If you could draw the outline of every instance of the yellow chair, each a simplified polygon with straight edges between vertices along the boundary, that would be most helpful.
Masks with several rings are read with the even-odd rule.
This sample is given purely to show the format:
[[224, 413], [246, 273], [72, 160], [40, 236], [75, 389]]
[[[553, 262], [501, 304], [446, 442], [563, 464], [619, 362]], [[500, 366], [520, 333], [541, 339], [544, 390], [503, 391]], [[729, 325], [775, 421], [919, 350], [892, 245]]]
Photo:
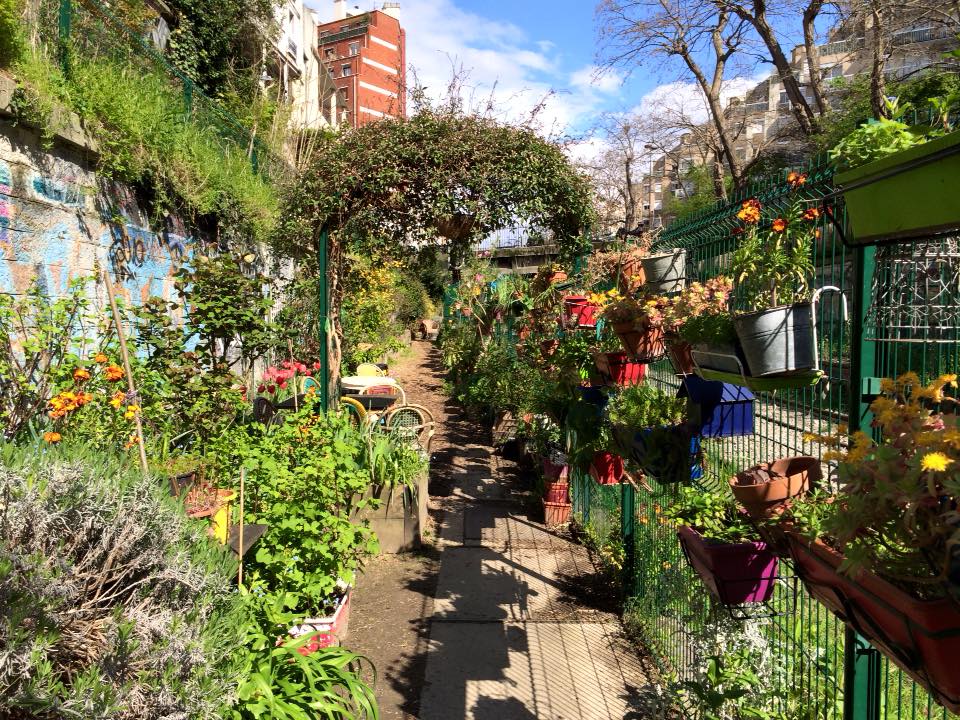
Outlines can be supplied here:
[[361, 377], [380, 377], [385, 376], [385, 372], [380, 367], [373, 363], [361, 363], [357, 368], [355, 374]]

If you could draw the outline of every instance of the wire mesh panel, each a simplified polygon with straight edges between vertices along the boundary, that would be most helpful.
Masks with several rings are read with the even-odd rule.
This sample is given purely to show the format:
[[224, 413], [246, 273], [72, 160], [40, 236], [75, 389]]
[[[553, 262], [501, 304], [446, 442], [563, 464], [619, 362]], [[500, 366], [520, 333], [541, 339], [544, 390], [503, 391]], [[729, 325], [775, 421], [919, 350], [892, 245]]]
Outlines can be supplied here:
[[[798, 199], [820, 209], [814, 246], [815, 288], [833, 287], [815, 307], [817, 346], [823, 377], [814, 387], [755, 392], [753, 435], [702, 440], [706, 463], [701, 485], [724, 486], [735, 473], [758, 463], [796, 455], [822, 456], [822, 447], [805, 440], [805, 433], [833, 434], [862, 420], [857, 414], [850, 423], [850, 400], [861, 387], [865, 396], [878, 378], [914, 370], [924, 379], [957, 370], [960, 324], [960, 245], [955, 237], [855, 251], [843, 245], [844, 211], [841, 197], [834, 191], [830, 166], [817, 162], [792, 187], [782, 177], [757, 185], [730, 202], [666, 229], [659, 247], [687, 249], [687, 279], [703, 281], [730, 272], [732, 255], [739, 241], [736, 213], [742, 201], [753, 196], [768, 210], [785, 210]], [[682, 681], [692, 679], [702, 672], [708, 655], [719, 647], [747, 646], [769, 692], [764, 696], [772, 717], [803, 718], [952, 718], [885, 657], [880, 660], [878, 703], [865, 700], [845, 685], [845, 665], [854, 649], [845, 625], [807, 593], [788, 562], [782, 559], [773, 597], [761, 610], [737, 614], [713, 601], [684, 558], [675, 530], [662, 515], [677, 491], [673, 487], [654, 484], [633, 494], [632, 523], [624, 523], [633, 539], [633, 573], [625, 582], [632, 614], [667, 673]], [[598, 512], [589, 481], [578, 477], [574, 497], [576, 516], [586, 522]], [[649, 381], [672, 393], [678, 392], [682, 381], [665, 360], [648, 367]], [[861, 331], [844, 319], [844, 298], [851, 304], [853, 322], [865, 321]], [[829, 466], [823, 463], [824, 477], [829, 478]]]

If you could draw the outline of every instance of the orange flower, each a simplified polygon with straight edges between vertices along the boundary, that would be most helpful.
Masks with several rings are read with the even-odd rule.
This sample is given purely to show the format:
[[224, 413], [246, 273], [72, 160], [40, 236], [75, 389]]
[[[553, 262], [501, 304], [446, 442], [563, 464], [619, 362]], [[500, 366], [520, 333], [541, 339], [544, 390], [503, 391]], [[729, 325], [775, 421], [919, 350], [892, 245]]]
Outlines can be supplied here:
[[62, 437], [60, 433], [53, 431], [49, 431], [44, 433], [42, 437], [44, 441], [51, 444], [55, 444], [61, 441]]
[[105, 370], [105, 376], [108, 381], [113, 382], [118, 381], [123, 379], [125, 375], [123, 369], [119, 366], [111, 363]]
[[805, 183], [807, 179], [807, 175], [804, 173], [798, 173], [791, 171], [787, 176], [787, 182], [792, 188], [796, 188], [801, 186]]
[[107, 363], [109, 359], [107, 355], [101, 352], [95, 354], [93, 360], [98, 364], [103, 364]]
[[138, 443], [138, 436], [136, 432], [133, 432], [125, 444], [123, 449], [129, 449]]
[[114, 408], [119, 409], [124, 403], [126, 395], [123, 391], [117, 391], [111, 398], [109, 402]]
[[781, 218], [777, 218], [773, 221], [772, 228], [774, 232], [781, 233], [785, 231], [787, 224], [785, 220]]
[[93, 395], [88, 392], [82, 392], [77, 395], [76, 403], [77, 407], [81, 407], [86, 404], [93, 400]]
[[84, 368], [76, 368], [73, 373], [73, 378], [76, 382], [80, 382], [85, 381], [90, 379], [91, 375], [89, 371]]
[[803, 215], [803, 219], [810, 221], [816, 220], [820, 215], [820, 210], [815, 207], [811, 207], [806, 209]]
[[741, 209], [737, 214], [738, 218], [749, 224], [757, 223], [760, 219], [761, 204], [755, 199], [751, 198], [743, 203]]

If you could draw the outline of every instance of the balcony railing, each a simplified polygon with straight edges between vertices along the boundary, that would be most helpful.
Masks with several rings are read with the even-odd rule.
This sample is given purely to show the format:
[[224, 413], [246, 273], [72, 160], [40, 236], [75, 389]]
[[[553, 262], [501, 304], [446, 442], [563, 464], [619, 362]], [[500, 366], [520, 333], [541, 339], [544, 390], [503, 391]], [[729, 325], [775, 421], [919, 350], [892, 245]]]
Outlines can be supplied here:
[[321, 35], [318, 39], [319, 45], [324, 45], [341, 42], [341, 41], [362, 36], [367, 32], [370, 23], [362, 23], [341, 31], [326, 35]]
[[[903, 31], [893, 35], [891, 43], [895, 46], [899, 46], [952, 38], [954, 34], [947, 28], [924, 28], [913, 30]], [[837, 41], [818, 46], [818, 53], [822, 56], [849, 53], [863, 48], [865, 44], [865, 38], [861, 37]]]

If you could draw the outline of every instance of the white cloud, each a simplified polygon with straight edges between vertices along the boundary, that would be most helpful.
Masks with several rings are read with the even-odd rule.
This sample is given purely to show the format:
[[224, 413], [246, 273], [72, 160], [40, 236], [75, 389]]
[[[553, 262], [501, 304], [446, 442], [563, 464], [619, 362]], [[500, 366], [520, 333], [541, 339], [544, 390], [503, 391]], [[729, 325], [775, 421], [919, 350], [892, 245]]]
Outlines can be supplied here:
[[602, 69], [595, 65], [588, 65], [570, 74], [569, 80], [570, 86], [584, 91], [595, 90], [600, 93], [607, 94], [616, 93], [622, 85], [624, 79], [622, 74], [615, 71]]

